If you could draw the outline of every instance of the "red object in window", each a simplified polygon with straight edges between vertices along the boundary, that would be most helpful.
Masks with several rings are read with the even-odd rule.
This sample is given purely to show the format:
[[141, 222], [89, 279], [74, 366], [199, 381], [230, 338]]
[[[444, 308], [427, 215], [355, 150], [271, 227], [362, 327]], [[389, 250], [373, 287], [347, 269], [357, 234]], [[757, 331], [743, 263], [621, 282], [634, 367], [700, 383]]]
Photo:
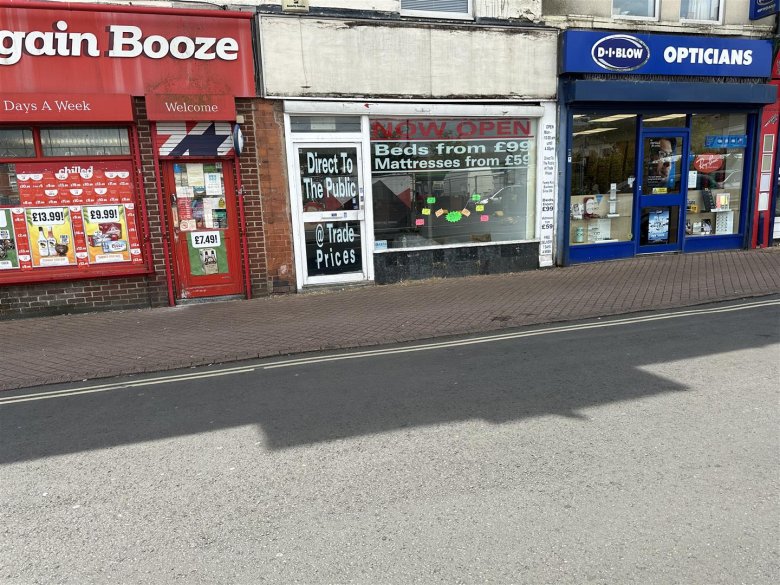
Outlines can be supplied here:
[[695, 157], [693, 164], [694, 169], [703, 173], [711, 173], [719, 170], [723, 167], [724, 161], [723, 155], [717, 154], [700, 154]]

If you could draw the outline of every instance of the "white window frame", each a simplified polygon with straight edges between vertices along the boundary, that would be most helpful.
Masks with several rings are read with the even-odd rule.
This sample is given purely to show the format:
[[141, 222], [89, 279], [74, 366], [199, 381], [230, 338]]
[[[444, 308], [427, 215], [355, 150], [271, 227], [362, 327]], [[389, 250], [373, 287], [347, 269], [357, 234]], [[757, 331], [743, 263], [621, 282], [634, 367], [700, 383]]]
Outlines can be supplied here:
[[403, 9], [403, 0], [400, 0], [400, 16], [407, 16], [429, 18], [458, 19], [459, 20], [474, 20], [474, 0], [468, 0], [467, 12], [452, 12], [430, 11], [407, 9]]
[[655, 0], [654, 9], [654, 16], [643, 16], [621, 15], [616, 15], [614, 12], [614, 4], [615, 0], [613, 0], [611, 8], [612, 10], [612, 18], [617, 19], [624, 20], [647, 21], [659, 21], [660, 13], [660, 0]]
[[[723, 24], [724, 9], [724, 5], [727, 0], [719, 0], [718, 15], [717, 19], [691, 19], [683, 18], [681, 14], [680, 21], [681, 23], [702, 24]], [[682, 1], [680, 5], [680, 9], [682, 12]]]

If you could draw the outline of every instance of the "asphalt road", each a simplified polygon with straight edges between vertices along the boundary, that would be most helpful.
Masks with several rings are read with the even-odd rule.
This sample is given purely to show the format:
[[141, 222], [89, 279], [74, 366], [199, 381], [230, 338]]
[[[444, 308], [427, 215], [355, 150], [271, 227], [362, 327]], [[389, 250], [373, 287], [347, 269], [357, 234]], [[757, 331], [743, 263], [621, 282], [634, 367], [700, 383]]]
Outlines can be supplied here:
[[638, 583], [775, 584], [780, 578], [780, 401], [780, 301], [776, 298], [694, 309], [507, 332], [493, 338], [450, 340], [428, 346], [271, 360], [136, 378], [0, 393], [0, 583], [374, 584], [445, 583]]

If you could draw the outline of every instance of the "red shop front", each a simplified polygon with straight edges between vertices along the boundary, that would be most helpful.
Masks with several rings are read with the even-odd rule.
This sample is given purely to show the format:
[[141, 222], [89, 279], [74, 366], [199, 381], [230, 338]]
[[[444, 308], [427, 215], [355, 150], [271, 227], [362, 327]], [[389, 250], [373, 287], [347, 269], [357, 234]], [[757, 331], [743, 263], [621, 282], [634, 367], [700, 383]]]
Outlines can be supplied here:
[[[254, 143], [251, 119], [255, 87], [250, 13], [85, 5], [0, 1], [0, 238], [0, 317], [172, 304], [198, 298], [249, 296], [251, 276], [244, 204], [244, 183], [257, 186], [256, 166], [239, 159], [245, 131], [248, 145]], [[237, 122], [250, 118], [243, 131]]]

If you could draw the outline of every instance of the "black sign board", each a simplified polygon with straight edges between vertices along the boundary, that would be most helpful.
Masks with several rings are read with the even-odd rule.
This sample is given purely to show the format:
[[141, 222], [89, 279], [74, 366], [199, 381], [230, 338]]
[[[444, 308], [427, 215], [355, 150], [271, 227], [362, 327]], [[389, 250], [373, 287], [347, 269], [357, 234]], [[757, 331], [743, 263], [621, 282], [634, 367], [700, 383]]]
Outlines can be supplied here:
[[360, 221], [333, 221], [329, 222], [305, 223], [305, 229], [306, 252], [308, 276], [333, 275], [362, 271], [362, 248], [360, 226]]

